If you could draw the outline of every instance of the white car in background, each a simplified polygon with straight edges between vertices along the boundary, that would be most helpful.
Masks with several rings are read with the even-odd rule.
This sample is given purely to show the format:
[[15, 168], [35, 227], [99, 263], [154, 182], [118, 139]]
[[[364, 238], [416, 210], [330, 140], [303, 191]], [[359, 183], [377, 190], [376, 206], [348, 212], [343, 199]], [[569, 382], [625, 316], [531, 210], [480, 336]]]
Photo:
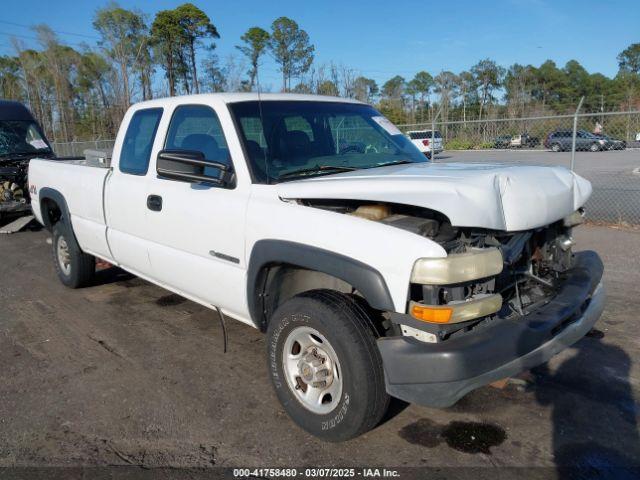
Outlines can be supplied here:
[[432, 158], [432, 148], [435, 155], [443, 151], [443, 140], [440, 131], [435, 130], [435, 135], [432, 135], [432, 130], [416, 130], [406, 132], [406, 135], [419, 150], [429, 158]]

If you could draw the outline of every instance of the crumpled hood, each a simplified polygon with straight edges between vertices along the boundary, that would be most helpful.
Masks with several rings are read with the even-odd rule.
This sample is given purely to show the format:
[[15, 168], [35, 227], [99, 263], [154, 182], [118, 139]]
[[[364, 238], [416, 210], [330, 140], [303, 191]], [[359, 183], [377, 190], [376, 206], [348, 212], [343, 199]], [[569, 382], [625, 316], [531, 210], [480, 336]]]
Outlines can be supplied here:
[[277, 184], [279, 196], [286, 199], [344, 199], [389, 202], [416, 206], [435, 210], [447, 216], [454, 226], [476, 227], [507, 231], [517, 231], [540, 227], [554, 222], [575, 211], [585, 203], [592, 191], [590, 182], [563, 167], [517, 166], [481, 164], [441, 163], [414, 163], [348, 172]]

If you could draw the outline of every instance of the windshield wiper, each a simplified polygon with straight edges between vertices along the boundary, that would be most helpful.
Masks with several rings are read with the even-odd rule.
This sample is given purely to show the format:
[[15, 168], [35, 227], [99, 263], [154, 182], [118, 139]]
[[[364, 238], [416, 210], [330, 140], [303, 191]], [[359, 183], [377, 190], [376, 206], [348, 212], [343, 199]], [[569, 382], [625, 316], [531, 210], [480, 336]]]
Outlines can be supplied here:
[[368, 167], [366, 168], [375, 168], [388, 166], [405, 164], [409, 164], [416, 163], [408, 160], [399, 160], [401, 161], [396, 161], [379, 164]]
[[345, 166], [325, 165], [316, 165], [315, 167], [296, 170], [289, 172], [283, 174], [277, 177], [278, 180], [297, 176], [302, 176], [308, 174], [318, 173], [323, 172], [343, 172], [357, 170], [356, 167]]

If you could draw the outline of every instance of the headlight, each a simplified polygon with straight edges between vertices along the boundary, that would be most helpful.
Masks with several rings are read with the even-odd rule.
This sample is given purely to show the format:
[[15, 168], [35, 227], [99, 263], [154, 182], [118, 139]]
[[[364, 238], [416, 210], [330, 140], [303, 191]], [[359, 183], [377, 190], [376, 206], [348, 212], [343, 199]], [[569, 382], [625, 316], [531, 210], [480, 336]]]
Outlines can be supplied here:
[[467, 252], [458, 254], [452, 254], [442, 258], [424, 258], [417, 261], [414, 266], [411, 277], [411, 283], [430, 285], [445, 285], [465, 282], [478, 279], [497, 275], [503, 270], [503, 261], [501, 253], [497, 248], [490, 248], [474, 248]]
[[602, 145], [604, 145], [605, 141], [603, 140], [599, 140], [599, 143]]

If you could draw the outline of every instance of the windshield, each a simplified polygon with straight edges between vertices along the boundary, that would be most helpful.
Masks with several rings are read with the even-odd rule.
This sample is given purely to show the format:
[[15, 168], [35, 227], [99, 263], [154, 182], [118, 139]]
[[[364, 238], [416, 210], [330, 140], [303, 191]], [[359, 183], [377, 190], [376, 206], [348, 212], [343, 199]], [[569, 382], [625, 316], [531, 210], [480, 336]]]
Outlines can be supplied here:
[[39, 129], [36, 123], [32, 121], [20, 120], [2, 120], [0, 123], [0, 156], [15, 154], [44, 153], [51, 153], [50, 147], [41, 134]]
[[426, 162], [426, 158], [394, 125], [373, 108], [367, 105], [333, 102], [293, 101], [252, 101], [231, 104], [230, 109], [237, 122], [254, 177], [258, 183], [269, 183], [343, 171], [377, 167], [390, 164]]

